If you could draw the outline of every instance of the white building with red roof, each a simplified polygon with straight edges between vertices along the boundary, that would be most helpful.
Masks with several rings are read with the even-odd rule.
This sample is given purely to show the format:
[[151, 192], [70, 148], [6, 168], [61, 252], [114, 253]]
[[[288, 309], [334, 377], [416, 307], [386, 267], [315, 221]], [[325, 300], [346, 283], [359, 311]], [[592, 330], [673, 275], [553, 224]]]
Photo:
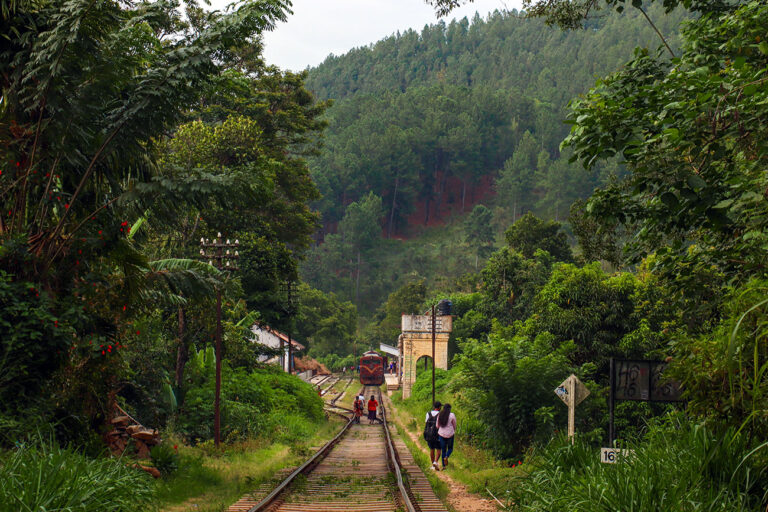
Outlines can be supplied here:
[[298, 352], [305, 349], [303, 345], [288, 337], [287, 335], [264, 324], [256, 323], [250, 328], [253, 335], [252, 342], [268, 347], [279, 352], [282, 346], [283, 352], [282, 356], [278, 355], [260, 355], [258, 359], [261, 362], [265, 362], [282, 366], [283, 370], [287, 372], [288, 368], [289, 342], [292, 348], [293, 357]]

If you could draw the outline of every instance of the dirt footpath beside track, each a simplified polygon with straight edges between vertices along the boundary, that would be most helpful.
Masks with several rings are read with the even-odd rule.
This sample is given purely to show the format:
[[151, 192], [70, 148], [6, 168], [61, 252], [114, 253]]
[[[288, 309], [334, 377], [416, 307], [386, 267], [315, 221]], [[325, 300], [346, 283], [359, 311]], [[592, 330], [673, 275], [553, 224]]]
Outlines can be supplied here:
[[[477, 494], [469, 492], [465, 485], [455, 480], [447, 473], [442, 471], [434, 472], [438, 478], [447, 484], [449, 490], [447, 498], [447, 502], [451, 509], [457, 512], [497, 512], [502, 509], [491, 499], [485, 499]], [[393, 422], [399, 426], [402, 431], [406, 432], [411, 441], [424, 453], [429, 457], [429, 451], [424, 441], [420, 437], [409, 430], [402, 421], [388, 396], [384, 396], [383, 400], [388, 411], [392, 411], [392, 417], [388, 420]]]

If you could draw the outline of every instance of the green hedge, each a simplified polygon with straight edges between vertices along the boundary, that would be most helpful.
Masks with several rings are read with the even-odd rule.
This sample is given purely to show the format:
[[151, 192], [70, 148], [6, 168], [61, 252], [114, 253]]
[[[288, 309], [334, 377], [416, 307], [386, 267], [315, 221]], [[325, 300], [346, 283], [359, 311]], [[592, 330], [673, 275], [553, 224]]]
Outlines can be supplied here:
[[[290, 440], [304, 436], [312, 431], [312, 424], [324, 418], [322, 401], [311, 385], [294, 376], [282, 372], [278, 369], [269, 367], [248, 371], [242, 368], [232, 369], [225, 362], [222, 366], [222, 437], [226, 440], [233, 440], [257, 437], [277, 438]], [[179, 428], [192, 442], [213, 438], [214, 377], [212, 364], [195, 370], [191, 378], [193, 384], [187, 391], [180, 411]]]

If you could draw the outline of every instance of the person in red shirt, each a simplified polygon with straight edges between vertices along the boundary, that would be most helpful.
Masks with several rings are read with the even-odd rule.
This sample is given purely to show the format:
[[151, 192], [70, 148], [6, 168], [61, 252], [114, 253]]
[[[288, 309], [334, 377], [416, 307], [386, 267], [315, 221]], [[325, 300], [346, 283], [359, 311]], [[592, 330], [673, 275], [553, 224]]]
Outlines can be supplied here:
[[369, 424], [373, 424], [376, 420], [378, 403], [375, 399], [375, 397], [373, 394], [368, 402], [368, 414]]

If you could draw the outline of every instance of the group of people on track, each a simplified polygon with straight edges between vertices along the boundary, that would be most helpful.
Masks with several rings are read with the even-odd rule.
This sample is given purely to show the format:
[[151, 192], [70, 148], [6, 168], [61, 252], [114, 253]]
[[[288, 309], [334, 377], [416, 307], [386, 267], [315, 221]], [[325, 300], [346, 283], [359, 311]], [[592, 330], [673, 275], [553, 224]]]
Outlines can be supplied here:
[[424, 437], [430, 449], [430, 457], [433, 470], [439, 471], [438, 461], [442, 460], [442, 469], [446, 468], [453, 449], [457, 423], [456, 417], [451, 411], [451, 404], [443, 404], [435, 400], [432, 411], [427, 412], [425, 420]]
[[[441, 469], [438, 463], [441, 462], [443, 471], [448, 465], [450, 457], [453, 451], [457, 422], [456, 417], [451, 410], [451, 405], [435, 401], [433, 405], [433, 409], [427, 412], [425, 419], [424, 436], [430, 450], [431, 468], [437, 472]], [[369, 424], [374, 424], [377, 420], [377, 411], [379, 404], [373, 395], [366, 401], [364, 395], [360, 394], [355, 397], [353, 404], [354, 414], [353, 422], [359, 424], [364, 411], [367, 407]]]
[[379, 404], [376, 400], [374, 395], [371, 395], [370, 399], [366, 402], [365, 398], [361, 393], [355, 397], [353, 405], [355, 423], [359, 424], [365, 408], [367, 407], [369, 424], [374, 424], [377, 420], [377, 409]]

